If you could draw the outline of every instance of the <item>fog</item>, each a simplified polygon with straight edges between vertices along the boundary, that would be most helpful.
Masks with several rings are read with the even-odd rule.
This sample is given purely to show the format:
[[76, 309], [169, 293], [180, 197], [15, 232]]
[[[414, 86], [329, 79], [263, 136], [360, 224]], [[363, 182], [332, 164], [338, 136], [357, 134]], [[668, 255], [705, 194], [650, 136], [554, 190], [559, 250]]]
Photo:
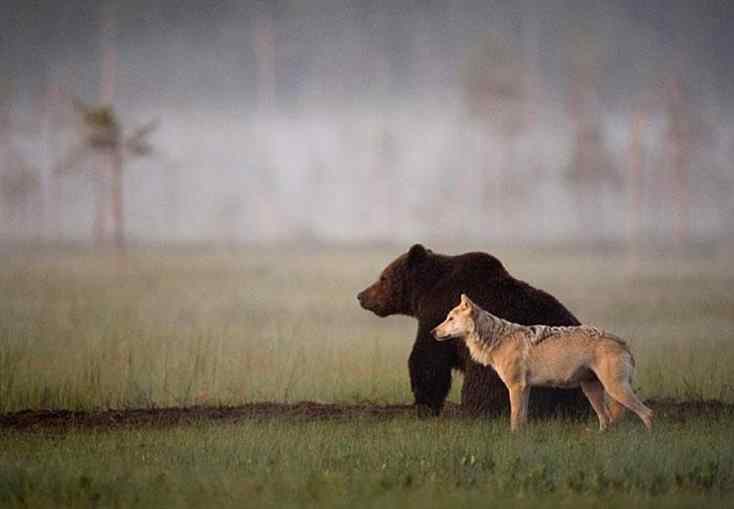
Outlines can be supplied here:
[[[476, 241], [510, 244], [563, 242], [685, 245], [731, 239], [734, 228], [734, 68], [732, 24], [734, 9], [728, 2], [618, 1], [332, 1], [97, 2], [2, 2], [0, 27], [0, 241], [84, 242], [185, 243], [353, 242]], [[115, 142], [94, 143], [89, 119], [105, 110], [113, 121]]]

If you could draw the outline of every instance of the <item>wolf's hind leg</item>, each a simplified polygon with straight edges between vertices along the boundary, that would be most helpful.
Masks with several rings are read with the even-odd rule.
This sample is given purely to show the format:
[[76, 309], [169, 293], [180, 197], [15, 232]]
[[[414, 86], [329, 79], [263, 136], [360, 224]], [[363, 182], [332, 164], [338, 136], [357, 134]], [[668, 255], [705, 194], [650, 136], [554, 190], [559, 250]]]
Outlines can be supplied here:
[[607, 411], [607, 415], [609, 419], [609, 425], [611, 426], [617, 423], [624, 416], [626, 408], [624, 406], [609, 395], [605, 393], [605, 402]]
[[652, 423], [653, 411], [642, 403], [632, 390], [628, 382], [624, 382], [621, 386], [607, 387], [607, 391], [611, 397], [638, 415], [649, 432], [652, 428]]
[[597, 415], [599, 422], [600, 431], [605, 431], [610, 421], [604, 401], [605, 392], [601, 383], [596, 380], [592, 380], [588, 381], [584, 381], [580, 383], [583, 392], [589, 401]]
[[631, 388], [628, 378], [618, 379], [612, 379], [606, 378], [597, 373], [598, 378], [602, 383], [607, 394], [617, 402], [632, 411], [640, 417], [649, 432], [652, 427], [652, 423], [653, 411], [642, 403]]
[[637, 414], [643, 422], [649, 432], [652, 427], [652, 423], [653, 411], [642, 403], [632, 389], [630, 383], [634, 369], [629, 352], [618, 355], [613, 355], [608, 357], [598, 365], [592, 367], [608, 396], [620, 404]]

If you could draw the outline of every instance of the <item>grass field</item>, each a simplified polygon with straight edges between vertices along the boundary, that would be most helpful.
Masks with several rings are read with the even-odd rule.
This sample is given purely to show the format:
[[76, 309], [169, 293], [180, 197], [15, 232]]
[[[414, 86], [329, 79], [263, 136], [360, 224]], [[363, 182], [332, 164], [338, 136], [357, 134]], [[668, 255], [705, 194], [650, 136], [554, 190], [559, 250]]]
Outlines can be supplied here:
[[[212, 252], [136, 250], [123, 267], [111, 256], [77, 251], [11, 250], [3, 253], [0, 279], [0, 413], [47, 408], [88, 410], [200, 405], [236, 405], [254, 401], [292, 402], [304, 400], [382, 405], [411, 402], [406, 363], [416, 324], [409, 318], [379, 319], [358, 308], [355, 297], [400, 250], [316, 249], [255, 249]], [[734, 493], [734, 457], [731, 413], [698, 415], [694, 412], [682, 419], [660, 415], [652, 436], [629, 416], [620, 428], [604, 435], [593, 432], [594, 422], [535, 422], [527, 432], [511, 437], [507, 422], [444, 417], [423, 422], [402, 414], [393, 418], [299, 419], [254, 418], [233, 422], [200, 421], [167, 427], [77, 428], [28, 432], [0, 428], [0, 506], [97, 505], [420, 506], [507, 502], [520, 506], [723, 506]], [[644, 398], [689, 401], [713, 399], [734, 405], [734, 294], [734, 271], [725, 255], [645, 256], [634, 267], [621, 255], [606, 253], [571, 254], [548, 250], [495, 250], [513, 274], [555, 294], [585, 322], [605, 327], [629, 338], [637, 357], [639, 389]], [[451, 397], [456, 402], [461, 380], [458, 376]]]

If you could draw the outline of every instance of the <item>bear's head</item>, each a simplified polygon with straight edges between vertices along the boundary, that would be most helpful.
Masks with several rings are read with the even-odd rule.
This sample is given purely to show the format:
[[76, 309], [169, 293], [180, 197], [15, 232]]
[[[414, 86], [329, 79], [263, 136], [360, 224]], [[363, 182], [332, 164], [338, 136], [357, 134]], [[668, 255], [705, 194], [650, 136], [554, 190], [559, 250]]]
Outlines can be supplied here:
[[425, 265], [432, 253], [420, 244], [416, 244], [406, 253], [398, 257], [385, 268], [377, 281], [357, 295], [357, 299], [362, 307], [381, 317], [398, 314], [412, 315], [413, 301], [417, 275], [421, 268]]

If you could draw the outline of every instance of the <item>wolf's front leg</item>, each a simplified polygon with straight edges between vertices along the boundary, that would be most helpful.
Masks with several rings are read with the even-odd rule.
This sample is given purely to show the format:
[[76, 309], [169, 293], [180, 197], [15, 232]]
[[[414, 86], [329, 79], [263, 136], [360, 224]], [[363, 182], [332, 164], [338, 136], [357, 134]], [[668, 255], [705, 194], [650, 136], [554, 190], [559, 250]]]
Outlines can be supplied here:
[[530, 388], [526, 385], [517, 383], [508, 386], [511, 409], [511, 431], [517, 431], [527, 423], [527, 409], [530, 391]]

